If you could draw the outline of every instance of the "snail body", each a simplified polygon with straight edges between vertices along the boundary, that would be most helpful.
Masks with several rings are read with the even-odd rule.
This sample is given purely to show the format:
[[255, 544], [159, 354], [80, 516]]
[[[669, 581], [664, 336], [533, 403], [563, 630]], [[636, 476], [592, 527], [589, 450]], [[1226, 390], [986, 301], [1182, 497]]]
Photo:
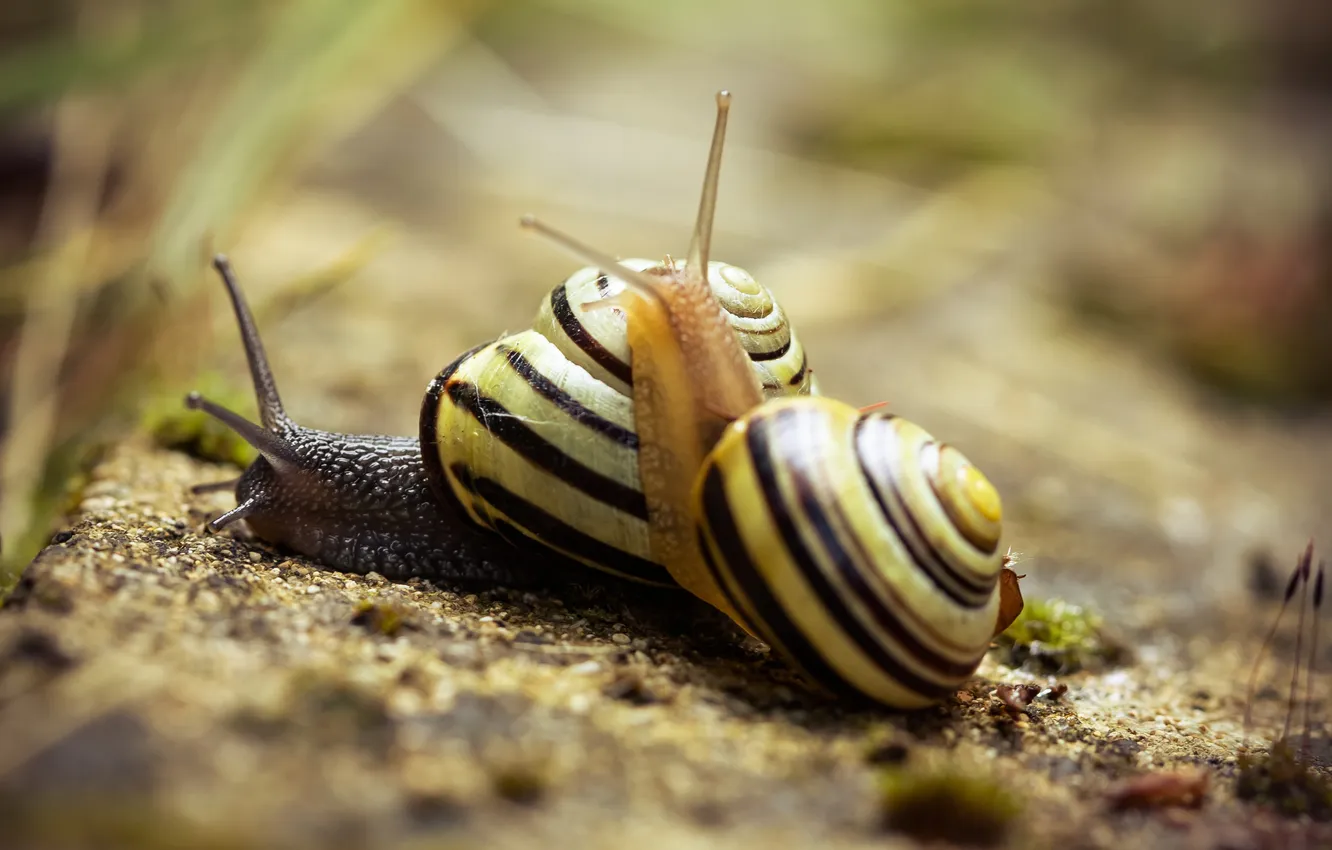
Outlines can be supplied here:
[[591, 264], [554, 289], [531, 328], [464, 352], [431, 382], [422, 403], [419, 439], [338, 435], [298, 426], [285, 416], [253, 320], [224, 257], [215, 261], [232, 299], [260, 405], [258, 426], [194, 394], [187, 402], [227, 422], [262, 455], [236, 482], [237, 507], [209, 523], [214, 530], [244, 518], [258, 535], [344, 570], [484, 583], [531, 584], [534, 571], [517, 569], [509, 541], [540, 547], [557, 568], [580, 563], [639, 581], [681, 586], [722, 611], [826, 689], [904, 708], [924, 706], [950, 693], [976, 670], [990, 639], [1022, 610], [1020, 590], [1000, 551], [1001, 506], [995, 489], [961, 453], [898, 416], [854, 407], [819, 395], [802, 347], [769, 294], [738, 267], [708, 261], [710, 235], [729, 96], [722, 93], [695, 234], [685, 262], [616, 261], [530, 218], [523, 221]]

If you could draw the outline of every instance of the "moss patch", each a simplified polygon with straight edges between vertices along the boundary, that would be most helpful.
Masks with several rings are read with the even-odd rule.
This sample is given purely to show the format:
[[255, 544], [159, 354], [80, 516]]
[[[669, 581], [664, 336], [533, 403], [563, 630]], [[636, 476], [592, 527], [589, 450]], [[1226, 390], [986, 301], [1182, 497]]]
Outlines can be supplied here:
[[[140, 425], [163, 447], [182, 451], [201, 459], [232, 464], [245, 469], [257, 456], [255, 450], [239, 436], [222, 423], [202, 412], [188, 409], [184, 403], [185, 392], [175, 387], [158, 394], [144, 404]], [[248, 389], [243, 389], [219, 372], [210, 371], [199, 374], [190, 386], [207, 398], [238, 412], [252, 410], [254, 403]]]
[[1048, 674], [1066, 674], [1085, 669], [1101, 669], [1126, 663], [1130, 660], [1127, 647], [1106, 635], [1101, 616], [1085, 608], [1057, 599], [1034, 599], [1027, 601], [1021, 615], [995, 640], [1003, 651], [1000, 657], [1005, 664]]
[[1022, 810], [1019, 799], [995, 781], [950, 767], [923, 770], [904, 767], [883, 770], [879, 776], [883, 824], [886, 829], [903, 833], [922, 841], [938, 841], [971, 846], [992, 846], [1002, 844]]
[[403, 612], [392, 604], [365, 599], [358, 602], [354, 609], [351, 623], [388, 637], [394, 637], [406, 624]]

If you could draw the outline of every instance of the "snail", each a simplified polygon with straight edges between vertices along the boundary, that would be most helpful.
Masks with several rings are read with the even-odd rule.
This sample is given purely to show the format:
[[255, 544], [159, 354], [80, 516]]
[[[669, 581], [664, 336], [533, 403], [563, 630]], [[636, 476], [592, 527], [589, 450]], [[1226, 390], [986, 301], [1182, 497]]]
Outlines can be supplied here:
[[257, 425], [192, 393], [186, 403], [226, 422], [262, 455], [235, 483], [238, 506], [208, 524], [213, 531], [244, 518], [255, 534], [349, 572], [523, 583], [507, 540], [536, 545], [562, 564], [577, 562], [651, 584], [678, 584], [725, 613], [824, 689], [906, 709], [936, 703], [973, 674], [990, 642], [1022, 610], [1021, 594], [1000, 550], [1001, 504], [995, 488], [960, 452], [902, 418], [877, 409], [862, 410], [820, 395], [800, 345], [771, 296], [741, 269], [708, 259], [729, 100], [722, 92], [693, 239], [684, 262], [617, 261], [528, 216], [522, 223], [590, 264], [550, 293], [532, 329], [468, 350], [431, 381], [422, 404], [420, 439], [334, 434], [298, 426], [285, 415], [252, 318], [225, 257], [215, 260], [237, 316], [261, 413]]

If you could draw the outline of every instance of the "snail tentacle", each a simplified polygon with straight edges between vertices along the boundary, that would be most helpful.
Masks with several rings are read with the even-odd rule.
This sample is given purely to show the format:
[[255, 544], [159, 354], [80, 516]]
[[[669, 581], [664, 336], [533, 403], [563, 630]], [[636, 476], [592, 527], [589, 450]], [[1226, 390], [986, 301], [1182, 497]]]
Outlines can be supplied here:
[[[583, 243], [529, 214], [520, 219], [520, 227], [537, 233], [562, 248], [573, 257], [597, 266], [604, 274], [612, 276], [634, 289], [642, 297], [660, 299], [664, 295], [651, 275], [627, 265], [608, 254]], [[610, 306], [621, 306], [620, 295], [607, 295], [603, 300], [609, 302]], [[582, 305], [585, 311], [590, 306], [599, 307], [603, 305]]]
[[216, 254], [213, 260], [213, 266], [221, 278], [231, 301], [251, 374], [261, 422], [264, 428], [279, 431], [288, 423], [256, 323], [240, 288], [229, 259], [223, 254]]
[[253, 513], [258, 506], [258, 500], [254, 498], [249, 498], [239, 504], [235, 507], [225, 512], [207, 523], [207, 529], [212, 532], [217, 532], [239, 520], [244, 519]]
[[239, 483], [239, 477], [235, 478], [203, 483], [190, 487], [189, 492], [194, 495], [200, 495], [231, 490]]
[[283, 439], [284, 433], [290, 430], [292, 424], [283, 418], [276, 430], [266, 430], [225, 407], [207, 399], [196, 392], [190, 392], [184, 401], [188, 408], [202, 411], [225, 424], [255, 449], [270, 463], [276, 466], [297, 463], [296, 453], [289, 443]]
[[705, 279], [707, 275], [721, 161], [731, 97], [728, 91], [723, 90], [716, 94], [717, 114], [695, 228], [687, 255], [687, 267]]

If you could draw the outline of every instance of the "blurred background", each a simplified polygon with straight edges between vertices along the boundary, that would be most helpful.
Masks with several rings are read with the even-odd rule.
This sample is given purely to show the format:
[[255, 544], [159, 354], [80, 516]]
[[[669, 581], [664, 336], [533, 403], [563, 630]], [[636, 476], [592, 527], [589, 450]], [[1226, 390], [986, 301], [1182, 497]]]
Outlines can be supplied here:
[[734, 92], [713, 256], [746, 267], [775, 292], [800, 331], [825, 391], [862, 405], [882, 401], [970, 454], [1004, 493], [1009, 539], [1048, 593], [1190, 600], [1251, 584], [1257, 564], [1289, 561], [1310, 535], [1332, 536], [1332, 69], [1332, 6], [1319, 0], [1099, 0], [1023, 7], [972, 0], [633, 4], [604, 0], [268, 0], [9, 0], [0, 11], [0, 502], [4, 589], [54, 530], [101, 446], [147, 432], [166, 442], [196, 439], [179, 400], [196, 386], [253, 413], [234, 325], [207, 258], [228, 251], [255, 307], [289, 412], [305, 425], [411, 435], [425, 383], [463, 348], [529, 324], [540, 298], [577, 265], [516, 227], [529, 211], [618, 256], [680, 255], [687, 247], [719, 88]]

